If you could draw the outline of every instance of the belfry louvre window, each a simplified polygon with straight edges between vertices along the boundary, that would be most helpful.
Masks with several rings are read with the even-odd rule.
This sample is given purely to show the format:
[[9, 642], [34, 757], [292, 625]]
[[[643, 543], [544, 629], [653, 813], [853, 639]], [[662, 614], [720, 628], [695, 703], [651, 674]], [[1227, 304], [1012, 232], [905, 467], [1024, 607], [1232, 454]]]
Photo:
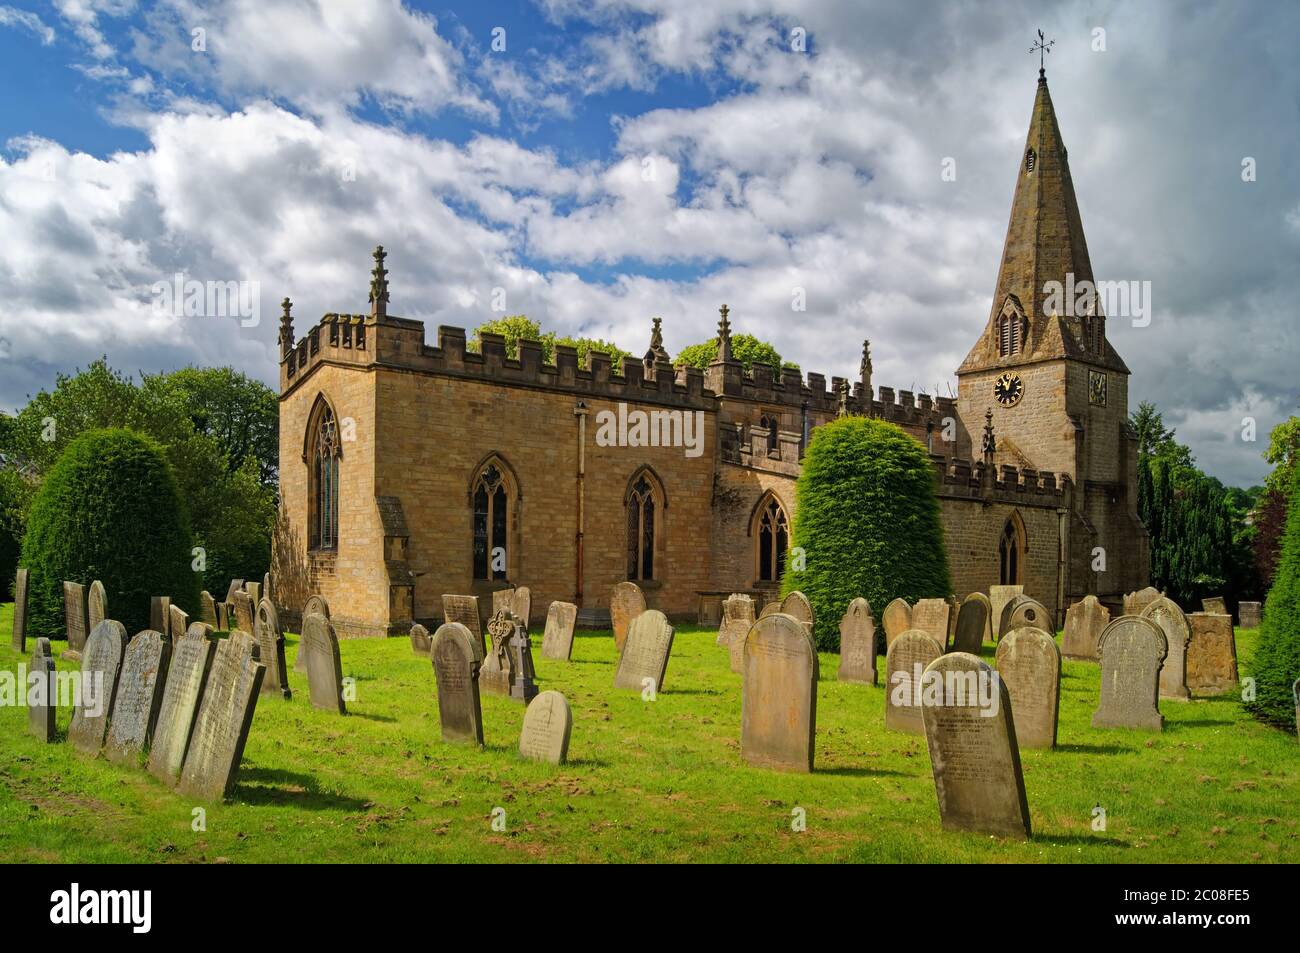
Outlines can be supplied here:
[[312, 450], [310, 455], [311, 495], [311, 516], [309, 528], [309, 546], [314, 549], [335, 549], [338, 543], [339, 479], [339, 442], [336, 421], [331, 407], [322, 403], [317, 418], [312, 440]]
[[1025, 166], [1026, 172], [1033, 172], [1036, 164], [1036, 154], [1032, 147], [1027, 149], [1025, 157]]
[[633, 478], [626, 500], [627, 514], [627, 578], [632, 581], [647, 581], [656, 579], [655, 555], [657, 523], [662, 497], [651, 477], [644, 471]]
[[1014, 308], [1008, 307], [999, 316], [996, 330], [997, 332], [999, 356], [1005, 357], [1019, 353], [1024, 350], [1025, 327], [1025, 320]]
[[788, 520], [784, 509], [776, 498], [772, 496], [762, 508], [759, 515], [758, 538], [758, 580], [775, 582], [780, 580], [783, 575], [789, 538]]
[[503, 580], [507, 578], [508, 554], [509, 494], [503, 474], [495, 464], [488, 464], [475, 481], [472, 494], [473, 516], [473, 577], [477, 580]]

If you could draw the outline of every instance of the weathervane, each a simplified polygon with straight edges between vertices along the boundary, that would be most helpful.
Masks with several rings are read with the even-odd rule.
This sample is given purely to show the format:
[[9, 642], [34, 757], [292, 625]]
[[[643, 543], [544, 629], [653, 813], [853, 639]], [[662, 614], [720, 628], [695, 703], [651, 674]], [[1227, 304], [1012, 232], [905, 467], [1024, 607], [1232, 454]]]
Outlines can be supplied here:
[[1045, 37], [1043, 32], [1040, 28], [1037, 32], [1038, 40], [1031, 48], [1029, 52], [1039, 52], [1040, 56], [1040, 75], [1045, 75], [1045, 55], [1055, 44], [1056, 40], [1045, 41]]

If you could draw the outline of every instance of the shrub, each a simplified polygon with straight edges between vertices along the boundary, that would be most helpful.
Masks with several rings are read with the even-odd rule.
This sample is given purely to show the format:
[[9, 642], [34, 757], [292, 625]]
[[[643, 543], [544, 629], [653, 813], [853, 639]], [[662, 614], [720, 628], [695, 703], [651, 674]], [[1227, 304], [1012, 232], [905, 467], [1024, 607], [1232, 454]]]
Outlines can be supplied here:
[[850, 602], [859, 595], [868, 599], [877, 618], [890, 601], [900, 596], [911, 602], [927, 597], [945, 597], [952, 592], [932, 466], [921, 444], [892, 423], [854, 416], [839, 419], [814, 430], [796, 487], [797, 507], [791, 544], [804, 550], [805, 567], [800, 571], [791, 556], [782, 580], [784, 593], [799, 589], [809, 598], [815, 612], [815, 637], [819, 650], [835, 651], [839, 648], [839, 623]]
[[1295, 707], [1291, 686], [1300, 675], [1300, 504], [1300, 468], [1295, 468], [1291, 481], [1289, 510], [1274, 581], [1268, 595], [1257, 647], [1249, 672], [1256, 682], [1256, 699], [1247, 706], [1259, 720], [1292, 729], [1295, 725]]
[[147, 437], [125, 429], [91, 430], [71, 441], [47, 475], [32, 504], [20, 562], [30, 570], [29, 606], [32, 634], [51, 636], [63, 634], [62, 581], [87, 583], [99, 578], [106, 589], [109, 614], [133, 633], [149, 626], [150, 596], [165, 595], [192, 615], [198, 611], [198, 577], [192, 570], [190, 524], [172, 472], [158, 444]]

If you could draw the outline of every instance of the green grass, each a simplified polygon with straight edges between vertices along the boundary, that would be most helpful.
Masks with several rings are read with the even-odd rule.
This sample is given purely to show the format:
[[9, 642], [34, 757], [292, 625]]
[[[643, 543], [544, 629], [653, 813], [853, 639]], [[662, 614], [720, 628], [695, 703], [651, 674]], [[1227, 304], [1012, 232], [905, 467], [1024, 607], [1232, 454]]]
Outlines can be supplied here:
[[[0, 860], [23, 862], [240, 862], [543, 861], [1294, 862], [1300, 859], [1300, 748], [1294, 735], [1267, 728], [1248, 718], [1235, 697], [1161, 704], [1167, 727], [1163, 734], [1089, 728], [1099, 689], [1096, 665], [1065, 663], [1058, 750], [1021, 752], [1035, 836], [1029, 843], [940, 831], [927, 747], [922, 738], [888, 732], [883, 727], [883, 690], [835, 682], [838, 657], [822, 654], [815, 774], [805, 777], [749, 768], [739, 761], [740, 684], [712, 632], [683, 627], [677, 634], [664, 692], [652, 704], [611, 687], [616, 653], [610, 635], [580, 633], [569, 664], [537, 659], [540, 686], [563, 691], [575, 712], [569, 763], [558, 768], [521, 761], [516, 753], [523, 707], [505, 699], [483, 696], [486, 751], [440, 743], [431, 663], [413, 656], [406, 639], [343, 642], [344, 674], [356, 677], [358, 697], [344, 718], [311, 709], [304, 678], [291, 671], [292, 702], [264, 695], [259, 704], [232, 802], [206, 806], [206, 831], [191, 830], [193, 802], [176, 795], [145, 772], [76, 756], [67, 744], [43, 745], [26, 734], [26, 710], [0, 707]], [[0, 667], [14, 670], [21, 658], [9, 647], [12, 606], [0, 607]], [[1091, 830], [1091, 811], [1098, 803], [1107, 810], [1108, 831]], [[1248, 660], [1256, 633], [1238, 631], [1239, 652]], [[791, 831], [792, 809], [806, 810], [807, 831]], [[491, 831], [492, 811], [505, 809], [506, 832]], [[298, 640], [290, 635], [290, 668]]]

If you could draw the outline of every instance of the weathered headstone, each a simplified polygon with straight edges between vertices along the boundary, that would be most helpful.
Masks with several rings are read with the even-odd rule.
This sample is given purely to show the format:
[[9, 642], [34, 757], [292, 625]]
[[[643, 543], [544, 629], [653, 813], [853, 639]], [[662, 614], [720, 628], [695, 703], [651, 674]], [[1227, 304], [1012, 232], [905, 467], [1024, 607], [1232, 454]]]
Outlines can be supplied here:
[[245, 583], [244, 592], [248, 595], [254, 614], [263, 597], [260, 583], [251, 581]]
[[93, 631], [96, 626], [107, 618], [107, 598], [104, 586], [99, 580], [94, 580], [88, 588], [86, 593], [87, 605], [87, 617], [88, 631]]
[[409, 637], [412, 650], [415, 655], [423, 657], [428, 656], [432, 647], [432, 638], [426, 627], [418, 622], [411, 626]]
[[1147, 587], [1141, 590], [1123, 596], [1123, 614], [1141, 616], [1146, 607], [1156, 600], [1162, 597], [1162, 593], [1153, 587]]
[[1058, 727], [1061, 669], [1061, 655], [1054, 638], [1041, 628], [1022, 627], [1008, 631], [999, 642], [996, 654], [996, 668], [1010, 695], [1017, 740], [1022, 747], [1055, 748]]
[[946, 600], [939, 598], [926, 598], [918, 601], [911, 611], [911, 628], [926, 632], [940, 645], [941, 649], [946, 649], [949, 625], [948, 619], [951, 606]]
[[742, 759], [749, 764], [790, 771], [811, 772], [814, 765], [818, 668], [816, 652], [805, 622], [790, 615], [780, 613], [756, 621], [745, 639], [742, 705], [741, 748]]
[[610, 611], [613, 633], [617, 648], [621, 652], [626, 641], [631, 623], [634, 619], [647, 610], [647, 606], [642, 590], [634, 582], [621, 582], [613, 587], [610, 605]]
[[530, 627], [532, 601], [530, 588], [526, 586], [520, 586], [511, 591], [510, 610], [525, 628]]
[[1045, 606], [1031, 597], [1020, 595], [1014, 597], [1004, 606], [999, 629], [1001, 635], [1022, 627], [1038, 628], [1055, 633], [1055, 626]]
[[527, 705], [538, 693], [535, 681], [535, 669], [531, 651], [531, 637], [526, 626], [517, 617], [510, 615], [515, 627], [507, 644], [507, 649], [514, 660], [514, 674], [509, 693], [510, 697]]
[[228, 608], [227, 603], [215, 603], [216, 616], [217, 620], [214, 628], [219, 631], [227, 631], [229, 628]]
[[1091, 721], [1094, 728], [1119, 727], [1163, 730], [1163, 716], [1159, 713], [1160, 671], [1167, 652], [1166, 637], [1158, 625], [1149, 619], [1127, 615], [1111, 621], [1102, 632], [1098, 645], [1101, 669], [1100, 703]]
[[1190, 692], [1202, 694], [1219, 694], [1237, 687], [1239, 683], [1235, 637], [1231, 616], [1225, 614], [1193, 613], [1187, 617], [1190, 624], [1191, 636], [1187, 649], [1186, 670], [1187, 686]]
[[125, 628], [116, 620], [103, 620], [91, 633], [84, 646], [82, 661], [82, 692], [75, 705], [67, 739], [82, 754], [96, 755], [104, 743], [115, 696], [126, 643]]
[[[217, 615], [216, 603], [209, 591], [203, 590], [200, 595], [200, 609], [199, 620], [211, 627], [215, 630], [219, 628], [219, 622]], [[173, 634], [173, 638], [179, 638], [183, 633]]]
[[1221, 596], [1217, 597], [1207, 597], [1202, 599], [1203, 611], [1208, 614], [1223, 615], [1230, 615], [1227, 609], [1225, 599]]
[[250, 634], [254, 632], [256, 607], [247, 591], [239, 590], [234, 595], [233, 602], [235, 610], [235, 628]]
[[979, 656], [986, 636], [991, 630], [990, 616], [991, 606], [988, 598], [981, 593], [972, 593], [962, 604], [958, 612], [955, 636], [951, 650]]
[[271, 600], [273, 605], [275, 604], [275, 598], [272, 589], [272, 579], [269, 571], [263, 575], [261, 597], [267, 599]]
[[167, 633], [170, 637], [175, 638], [189, 630], [189, 622], [188, 615], [177, 605], [173, 603], [168, 605], [168, 622]]
[[925, 729], [921, 711], [922, 705], [921, 679], [927, 666], [943, 654], [942, 647], [929, 633], [915, 629], [909, 629], [900, 635], [889, 645], [886, 660], [886, 683], [885, 718], [886, 728], [916, 734], [925, 734]]
[[791, 616], [805, 625], [811, 633], [814, 622], [814, 613], [810, 602], [803, 592], [795, 590], [785, 596], [781, 603], [781, 613]]
[[160, 708], [149, 756], [148, 769], [158, 779], [170, 784], [176, 781], [182, 769], [216, 645], [209, 637], [210, 627], [205, 623], [194, 623], [183, 635], [174, 639]]
[[955, 641], [956, 633], [956, 628], [961, 606], [961, 602], [955, 594], [951, 594], [946, 600], [949, 606], [948, 619], [948, 631], [946, 637], [945, 647], [950, 650]]
[[756, 617], [756, 608], [752, 597], [746, 594], [733, 593], [723, 600], [720, 625], [715, 644], [719, 646], [730, 646], [735, 635], [739, 633], [742, 641]]
[[1070, 606], [1066, 614], [1061, 652], [1065, 658], [1095, 661], [1099, 658], [1097, 646], [1100, 635], [1110, 620], [1110, 611], [1093, 595], [1087, 595], [1081, 600]]
[[177, 790], [182, 795], [215, 801], [229, 795], [234, 789], [244, 748], [254, 715], [265, 667], [256, 660], [257, 647], [252, 635], [237, 631], [218, 643], [190, 740]]
[[484, 742], [479, 687], [480, 662], [474, 647], [476, 637], [461, 622], [447, 622], [438, 628], [433, 638], [431, 653], [435, 675], [442, 739], [449, 742], [467, 741], [482, 746]]
[[[330, 620], [330, 610], [327, 600], [319, 594], [313, 594], [307, 599], [300, 618], [304, 620], [310, 615], [319, 615]], [[309, 647], [305, 639], [300, 636], [295, 662], [295, 671], [302, 673], [308, 672]], [[304, 625], [300, 623], [300, 629]]]
[[304, 617], [302, 639], [308, 657], [307, 668], [310, 701], [313, 707], [342, 714], [346, 714], [346, 708], [342, 695], [342, 673], [338, 639], [330, 619], [315, 613]]
[[873, 686], [879, 683], [876, 662], [876, 628], [870, 605], [865, 598], [857, 597], [850, 604], [840, 623], [840, 658], [838, 680]]
[[492, 614], [493, 616], [502, 611], [511, 611], [513, 603], [513, 597], [514, 587], [509, 587], [492, 591]]
[[152, 596], [150, 602], [150, 629], [158, 632], [169, 638], [176, 638], [183, 633], [178, 633], [173, 637], [170, 631], [170, 596]]
[[549, 607], [543, 636], [542, 653], [544, 658], [568, 661], [571, 657], [577, 613], [576, 604], [554, 600]]
[[14, 606], [12, 636], [12, 647], [19, 652], [26, 652], [25, 646], [27, 621], [27, 606], [29, 587], [29, 573], [27, 568], [19, 567], [16, 572], [14, 588]]
[[572, 725], [572, 713], [565, 697], [559, 691], [549, 690], [539, 694], [529, 703], [524, 716], [519, 745], [519, 752], [522, 757], [555, 765], [566, 763]]
[[1167, 651], [1160, 675], [1160, 697], [1182, 700], [1190, 699], [1186, 674], [1187, 648], [1191, 633], [1190, 626], [1182, 610], [1171, 600], [1164, 596], [1148, 604], [1141, 617], [1149, 619], [1161, 629], [1166, 638]]
[[946, 685], [988, 681], [997, 686], [997, 710], [993, 714], [979, 692], [943, 692], [942, 704], [926, 704], [922, 710], [942, 828], [951, 831], [968, 831], [1028, 839], [1031, 835], [1031, 823], [1019, 754], [1016, 723], [1013, 719], [1014, 706], [1006, 685], [987, 664], [969, 653], [953, 652], [929, 664], [924, 676]]
[[650, 688], [656, 693], [662, 691], [675, 631], [661, 611], [648, 609], [635, 617], [629, 626], [627, 639], [619, 659], [614, 682], [614, 687], [641, 691]]
[[1261, 622], [1261, 603], [1257, 601], [1239, 602], [1238, 606], [1239, 624], [1244, 629], [1254, 629], [1259, 627]]
[[85, 588], [82, 584], [64, 581], [63, 584], [67, 646], [66, 654], [73, 658], [80, 658], [90, 631], [88, 621]]
[[232, 603], [234, 600], [234, 593], [243, 590], [245, 582], [243, 579], [232, 579], [224, 600], [227, 603]]
[[473, 643], [477, 646], [474, 654], [481, 664], [485, 658], [484, 634], [480, 613], [478, 596], [467, 595], [444, 594], [442, 600], [444, 622], [464, 625], [471, 635]]
[[911, 622], [912, 612], [911, 606], [903, 598], [895, 598], [886, 606], [882, 615], [881, 624], [885, 631], [886, 643], [886, 651], [903, 632], [912, 628]]
[[764, 618], [781, 612], [781, 601], [770, 601], [764, 605], [759, 613], [758, 618]]
[[159, 631], [145, 630], [132, 637], [126, 648], [105, 746], [105, 756], [116, 763], [130, 764], [138, 762], [148, 747], [153, 736], [164, 692], [172, 643]]
[[29, 661], [30, 670], [28, 678], [28, 732], [42, 741], [51, 742], [56, 739], [56, 714], [57, 708], [55, 664], [49, 638], [41, 637], [36, 639], [32, 655]]
[[292, 694], [288, 681], [284, 639], [275, 606], [264, 597], [258, 604], [253, 633], [259, 648], [259, 660], [265, 668], [261, 689], [263, 693], [278, 694], [285, 699], [291, 698]]
[[993, 628], [993, 636], [995, 641], [1002, 635], [999, 627], [1004, 609], [1007, 603], [1017, 596], [1023, 595], [1024, 585], [996, 585], [989, 587], [989, 595], [991, 611], [991, 621]]
[[487, 627], [490, 644], [480, 670], [478, 683], [480, 690], [496, 695], [508, 697], [515, 678], [516, 657], [510, 650], [510, 641], [514, 635], [516, 622], [508, 608], [501, 608], [495, 612]]

